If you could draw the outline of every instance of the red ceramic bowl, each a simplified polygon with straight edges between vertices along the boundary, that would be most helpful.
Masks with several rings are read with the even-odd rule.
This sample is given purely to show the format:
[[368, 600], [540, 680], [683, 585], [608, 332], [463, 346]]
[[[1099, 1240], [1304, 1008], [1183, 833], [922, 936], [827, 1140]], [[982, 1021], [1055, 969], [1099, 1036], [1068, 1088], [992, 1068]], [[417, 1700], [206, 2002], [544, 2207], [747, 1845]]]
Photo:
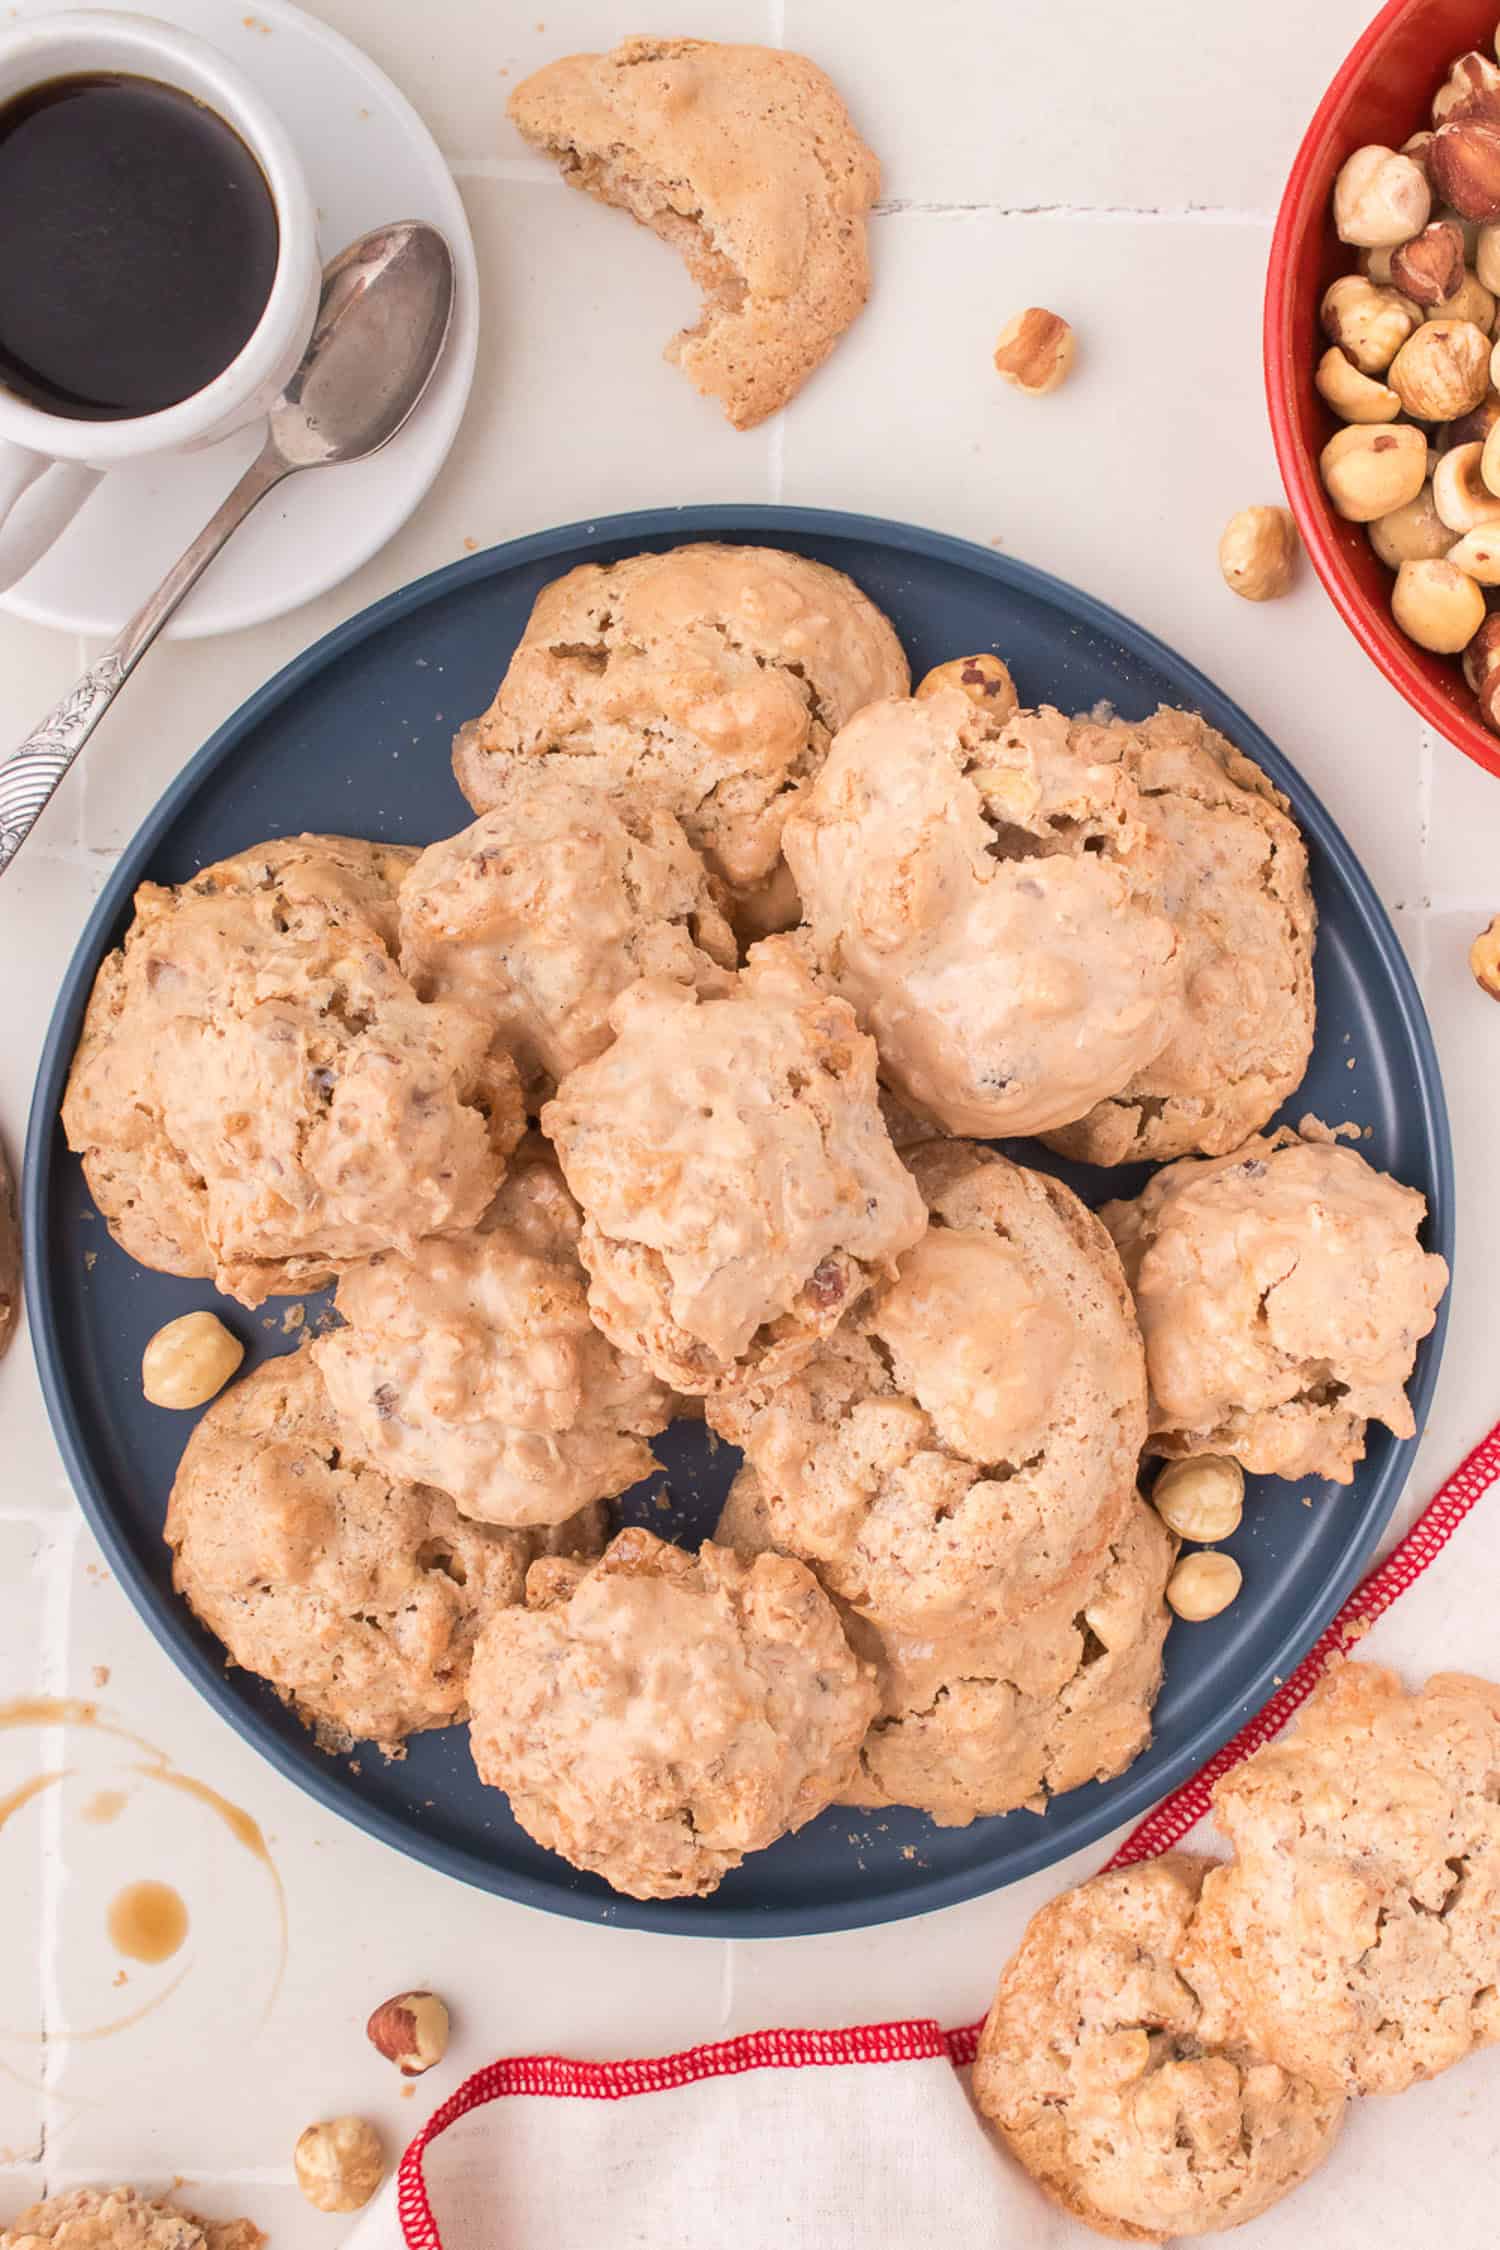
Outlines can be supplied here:
[[1268, 403], [1279, 467], [1305, 546], [1334, 604], [1368, 654], [1418, 713], [1477, 763], [1500, 777], [1500, 738], [1483, 725], [1457, 659], [1424, 652], [1398, 631], [1389, 612], [1393, 576], [1373, 554], [1362, 526], [1346, 522], [1332, 512], [1316, 466], [1321, 448], [1341, 424], [1315, 392], [1314, 369], [1326, 345], [1317, 320], [1321, 296], [1333, 277], [1356, 269], [1357, 252], [1337, 240], [1331, 217], [1332, 188], [1343, 161], [1358, 147], [1373, 142], [1395, 147], [1430, 124], [1429, 103], [1455, 57], [1472, 48], [1494, 55], [1497, 0], [1390, 0], [1353, 49], [1330, 86], [1299, 149], [1281, 204], [1271, 250], [1264, 315], [1264, 351]]

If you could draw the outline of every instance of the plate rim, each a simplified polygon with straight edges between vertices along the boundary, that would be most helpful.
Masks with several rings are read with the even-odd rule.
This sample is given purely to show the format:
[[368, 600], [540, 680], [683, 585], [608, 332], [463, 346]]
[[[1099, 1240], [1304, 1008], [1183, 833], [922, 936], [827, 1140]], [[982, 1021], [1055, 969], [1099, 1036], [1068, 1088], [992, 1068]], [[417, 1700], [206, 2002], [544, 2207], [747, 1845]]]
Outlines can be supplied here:
[[878, 1893], [852, 1917], [843, 1903], [750, 1908], [697, 1900], [635, 1900], [497, 1867], [463, 1845], [436, 1839], [361, 1797], [331, 1760], [316, 1765], [231, 1688], [230, 1675], [181, 1604], [163, 1604], [112, 1510], [73, 1427], [44, 1247], [62, 1089], [99, 959], [157, 843], [207, 779], [267, 714], [325, 668], [399, 620], [473, 582], [568, 553], [576, 566], [592, 549], [628, 540], [773, 535], [863, 542], [956, 565], [1060, 610], [1181, 680], [1198, 709], [1277, 779], [1296, 782], [1299, 824], [1340, 876], [1362, 927], [1392, 980], [1401, 1026], [1417, 1058], [1416, 1104], [1433, 1163], [1426, 1241], [1454, 1266], [1455, 1179], [1445, 1091], [1426, 1011], [1396, 930], [1365, 870], [1318, 795], [1242, 708], [1168, 644], [1109, 605], [1036, 567], [948, 533], [859, 513], [812, 507], [727, 502], [629, 511], [575, 522], [503, 542], [413, 580], [338, 625], [282, 667], [231, 714], [171, 781], [121, 853], [73, 949], [57, 995], [37, 1071], [25, 1142], [22, 1188], [24, 1278], [31, 1343], [53, 1432], [76, 1497], [112, 1568], [152, 1636], [223, 1720], [282, 1775], [325, 1809], [398, 1852], [474, 1887], [570, 1919], [706, 1939], [769, 1938], [866, 1928], [954, 1906], [1022, 1881], [1136, 1820], [1200, 1769], [1299, 1663], [1349, 1595], [1374, 1554], [1406, 1484], [1440, 1370], [1453, 1292], [1447, 1290], [1408, 1387], [1417, 1434], [1392, 1443], [1390, 1457], [1316, 1597], [1302, 1605], [1255, 1670], [1249, 1691], [1230, 1712], [1197, 1724], [1161, 1772], [1119, 1776], [1119, 1792], [1050, 1832], [1045, 1826], [1011, 1858], [999, 1881], [983, 1864], [923, 1878], [895, 1894]]

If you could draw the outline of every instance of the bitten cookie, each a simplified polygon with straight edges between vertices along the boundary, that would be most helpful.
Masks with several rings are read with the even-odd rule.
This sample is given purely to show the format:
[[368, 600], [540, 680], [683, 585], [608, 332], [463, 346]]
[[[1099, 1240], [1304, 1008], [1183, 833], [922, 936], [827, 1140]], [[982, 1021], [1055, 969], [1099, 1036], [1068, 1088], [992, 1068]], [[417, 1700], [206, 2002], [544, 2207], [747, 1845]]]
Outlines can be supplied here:
[[590, 1501], [616, 1496], [656, 1466], [648, 1440], [672, 1419], [673, 1398], [641, 1362], [622, 1356], [588, 1318], [585, 1275], [576, 1252], [581, 1218], [540, 1136], [524, 1142], [486, 1219], [470, 1233], [427, 1240], [408, 1254], [387, 1252], [344, 1271], [335, 1303], [345, 1323], [310, 1344], [334, 1410], [356, 1435], [364, 1457], [394, 1479], [437, 1487], [468, 1517], [511, 1526], [560, 1523]]
[[973, 2080], [974, 2101], [1009, 2149], [1055, 2204], [1102, 2233], [1148, 2243], [1235, 2226], [1260, 2214], [1312, 2174], [1333, 2145], [1345, 2105], [1338, 2091], [1268, 2062], [1240, 2026], [1225, 2023], [1210, 2030], [1180, 1959], [1208, 1862], [1173, 1856], [1099, 1876], [1052, 1901], [1036, 1915], [1003, 1975], [982, 2034]]
[[266, 1363], [219, 1397], [198, 1422], [182, 1458], [169, 1502], [164, 1535], [174, 1552], [173, 1584], [237, 1664], [267, 1680], [331, 1750], [369, 1739], [391, 1754], [409, 1733], [456, 1723], [465, 1716], [470, 1653], [481, 1624], [496, 1608], [522, 1600], [527, 1565], [544, 1552], [598, 1552], [597, 1517], [575, 1518], [549, 1536], [471, 1523], [437, 1490], [400, 1482], [362, 1456], [333, 1412], [311, 1353], [305, 1348]]
[[31, 2206], [0, 2234], [0, 2250], [259, 2250], [266, 2238], [250, 2221], [215, 2221], [196, 2217], [163, 2200], [151, 2200], [130, 2186], [76, 2189]]
[[[1150, 1714], [1161, 1682], [1161, 1648], [1170, 1619], [1162, 1594], [1178, 1546], [1151, 1506], [1138, 1501], [1111, 1545], [1099, 1576], [1081, 1593], [1069, 1591], [1016, 1622], [924, 1635], [882, 1633], [844, 1604], [839, 1609], [853, 1648], [874, 1665], [880, 1704], [841, 1802], [868, 1809], [904, 1804], [926, 1811], [940, 1826], [957, 1826], [1022, 1807], [1042, 1811], [1050, 1797], [1123, 1771], [1151, 1740]], [[732, 1486], [714, 1536], [743, 1554], [774, 1547], [761, 1480], [747, 1465]]]
[[1064, 1185], [974, 1145], [930, 1142], [906, 1154], [932, 1215], [921, 1239], [799, 1370], [745, 1377], [709, 1400], [709, 1421], [760, 1472], [773, 1544], [813, 1565], [828, 1588], [885, 1631], [919, 1636], [1018, 1618], [1071, 1587], [1081, 1594], [1134, 1505], [1135, 1472], [1145, 1426], [1144, 1362], [1127, 1289], [1105, 1232]]
[[1049, 1143], [1064, 1154], [1100, 1165], [1168, 1159], [1193, 1150], [1222, 1154], [1262, 1127], [1304, 1077], [1314, 1036], [1315, 1004], [1312, 963], [1316, 918], [1302, 839], [1283, 798], [1257, 766], [1193, 713], [1164, 707], [1140, 725], [1080, 726], [1076, 740], [1081, 756], [1119, 761], [1140, 793], [1139, 819], [1161, 906], [1178, 933], [1183, 968], [1184, 1006], [1166, 1043], [1119, 1091], [1074, 1124], [1048, 1133]]
[[1438, 2073], [1500, 2036], [1500, 1687], [1468, 1675], [1439, 1673], [1414, 1695], [1386, 1668], [1350, 1662], [1335, 1668], [1308, 1700], [1292, 1734], [1261, 1749], [1218, 1782], [1213, 1815], [1238, 1856], [1206, 1882], [1194, 1946], [1220, 1981], [1219, 2013], [1237, 2013], [1284, 2066], [1334, 2081], [1351, 2093], [1394, 2093]]
[[618, 1535], [595, 1566], [557, 1561], [535, 1565], [527, 1580], [527, 1608], [496, 1613], [480, 1638], [470, 1684], [472, 1749], [482, 1779], [506, 1791], [515, 1817], [538, 1841], [631, 1897], [704, 1896], [745, 1857], [822, 1812], [843, 1783], [875, 1705], [870, 1670], [852, 1654], [833, 1606], [802, 1564], [769, 1554], [747, 1561], [709, 1542], [695, 1558], [635, 1527]]
[[950, 1132], [987, 1137], [1041, 1132], [1076, 1120], [1130, 1083], [1172, 1037], [1183, 996], [1179, 938], [1157, 899], [1136, 786], [1120, 764], [1094, 761], [1079, 723], [1046, 708], [997, 721], [955, 688], [925, 698], [872, 704], [845, 726], [784, 830], [784, 850], [805, 910], [805, 941], [819, 974], [850, 1002], [879, 1047], [883, 1077], [905, 1103]]
[[453, 766], [461, 789], [478, 812], [509, 802], [518, 784], [508, 777], [543, 763], [550, 772], [670, 812], [728, 889], [737, 919], [753, 934], [796, 923], [799, 908], [780, 854], [783, 822], [841, 726], [872, 698], [906, 694], [910, 673], [891, 624], [849, 578], [805, 557], [769, 549], [702, 543], [581, 567], [543, 588], [490, 709], [456, 736]]
[[64, 1128], [115, 1239], [145, 1266], [213, 1280], [249, 1306], [272, 1294], [320, 1286], [349, 1259], [477, 1222], [494, 1192], [525, 1119], [515, 1070], [467, 1009], [421, 1003], [396, 964], [396, 890], [415, 854], [343, 838], [307, 836], [269, 843], [212, 866], [176, 890], [143, 884], [123, 946], [100, 965], [62, 1108]]
[[621, 1351], [642, 1360], [676, 1390], [703, 1395], [752, 1370], [765, 1375], [800, 1364], [871, 1281], [888, 1273], [925, 1226], [921, 1196], [890, 1143], [877, 1102], [874, 1044], [861, 1034], [846, 1003], [817, 990], [790, 940], [778, 937], [756, 946], [731, 993], [697, 997], [681, 985], [646, 981], [625, 992], [610, 1011], [617, 1039], [599, 1058], [571, 1073], [541, 1117], [585, 1220], [580, 1242], [593, 1318]]
[[1107, 1203], [1099, 1214], [1119, 1247], [1145, 1339], [1151, 1392], [1151, 1450], [1167, 1455], [1230, 1454], [1251, 1472], [1287, 1477], [1324, 1476], [1346, 1484], [1364, 1453], [1366, 1422], [1378, 1418], [1400, 1438], [1414, 1434], [1405, 1389], [1419, 1340], [1431, 1330], [1449, 1277], [1444, 1260], [1419, 1245], [1426, 1202], [1305, 1118], [1297, 1134], [1285, 1128], [1214, 1160], [1182, 1159], [1158, 1172], [1134, 1201]]
[[422, 1000], [457, 1001], [490, 1024], [497, 1047], [514, 1058], [532, 1111], [551, 1096], [558, 1080], [609, 1044], [608, 1009], [621, 990], [642, 976], [666, 976], [705, 992], [725, 989], [739, 952], [723, 911], [723, 891], [694, 851], [674, 814], [650, 802], [609, 794], [542, 761], [503, 765], [493, 773], [492, 808], [470, 827], [423, 852], [400, 888], [401, 967]]
[[719, 400], [734, 427], [749, 428], [784, 405], [823, 361], [866, 302], [870, 285], [865, 217], [879, 192], [880, 170], [827, 76], [806, 58], [783, 50], [677, 38], [634, 37], [608, 53], [567, 56], [530, 75], [512, 94], [509, 113], [526, 140], [557, 160], [568, 183], [630, 213], [681, 254], [705, 301], [698, 325], [674, 338], [665, 352], [701, 392]]

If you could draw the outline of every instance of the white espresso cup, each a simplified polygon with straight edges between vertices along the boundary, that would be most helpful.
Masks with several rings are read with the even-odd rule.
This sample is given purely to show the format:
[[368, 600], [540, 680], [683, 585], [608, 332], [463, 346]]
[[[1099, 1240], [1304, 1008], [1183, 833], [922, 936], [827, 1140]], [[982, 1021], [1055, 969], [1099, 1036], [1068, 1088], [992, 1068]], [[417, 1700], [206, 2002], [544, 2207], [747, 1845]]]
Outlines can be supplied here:
[[146, 415], [112, 420], [73, 420], [30, 403], [0, 383], [0, 588], [20, 578], [65, 528], [103, 473], [123, 463], [208, 445], [264, 415], [298, 364], [312, 329], [320, 297], [321, 269], [314, 209], [296, 152], [273, 112], [245, 78], [209, 44], [148, 16], [101, 9], [35, 16], [0, 34], [0, 107], [52, 80], [88, 74], [118, 74], [155, 80], [198, 100], [234, 129], [256, 160], [269, 189], [278, 225], [279, 247], [271, 288], [258, 323], [234, 359], [206, 386], [169, 407]]

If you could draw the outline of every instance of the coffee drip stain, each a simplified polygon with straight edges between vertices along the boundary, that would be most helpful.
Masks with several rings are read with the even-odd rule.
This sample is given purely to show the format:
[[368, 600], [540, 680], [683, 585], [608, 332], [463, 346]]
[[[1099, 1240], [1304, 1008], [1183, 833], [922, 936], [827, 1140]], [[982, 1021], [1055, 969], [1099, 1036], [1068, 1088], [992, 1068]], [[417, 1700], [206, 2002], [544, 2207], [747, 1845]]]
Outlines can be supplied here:
[[116, 1896], [108, 1909], [107, 1928], [115, 1950], [126, 1958], [155, 1966], [172, 1957], [181, 1948], [190, 1926], [187, 1907], [176, 1890], [159, 1881], [145, 1880], [129, 1885]]

